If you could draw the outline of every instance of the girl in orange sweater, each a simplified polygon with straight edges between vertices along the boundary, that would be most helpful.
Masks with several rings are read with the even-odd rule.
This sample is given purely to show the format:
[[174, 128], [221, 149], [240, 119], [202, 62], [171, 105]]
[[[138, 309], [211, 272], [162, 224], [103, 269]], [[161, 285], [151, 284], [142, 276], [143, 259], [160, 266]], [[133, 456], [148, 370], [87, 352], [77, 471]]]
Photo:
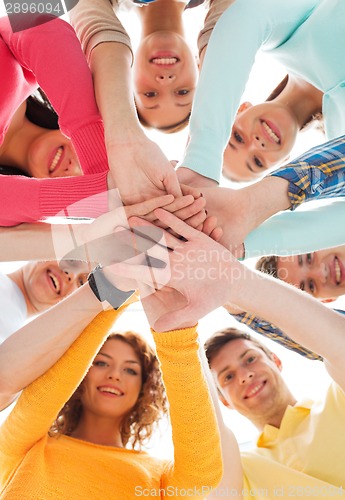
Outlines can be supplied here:
[[[20, 498], [41, 500], [51, 498], [55, 500], [78, 499], [128, 500], [143, 496], [163, 498], [167, 496], [180, 496], [188, 491], [189, 498], [199, 497], [220, 481], [222, 465], [219, 437], [212, 406], [198, 357], [196, 328], [154, 334], [169, 402], [174, 444], [174, 460], [162, 460], [150, 456], [145, 452], [133, 448], [141, 445], [144, 438], [151, 435], [153, 423], [167, 410], [157, 360], [152, 351], [139, 336], [131, 333], [113, 336], [99, 349], [119, 313], [123, 310], [123, 306], [118, 310], [100, 313], [54, 366], [24, 390], [14, 409], [0, 429], [0, 499], [15, 500]], [[84, 381], [85, 372], [97, 352], [98, 352]], [[125, 447], [127, 443], [132, 443], [132, 450]]]

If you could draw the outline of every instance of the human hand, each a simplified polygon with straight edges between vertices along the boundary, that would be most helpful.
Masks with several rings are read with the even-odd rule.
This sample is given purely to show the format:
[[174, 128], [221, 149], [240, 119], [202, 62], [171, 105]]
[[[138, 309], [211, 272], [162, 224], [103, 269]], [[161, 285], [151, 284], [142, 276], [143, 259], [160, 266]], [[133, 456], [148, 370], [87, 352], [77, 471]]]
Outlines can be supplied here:
[[[171, 249], [169, 253], [170, 275], [167, 280], [167, 269], [151, 269], [155, 281], [159, 286], [159, 290], [152, 294], [144, 283], [138, 283], [140, 293], [144, 292], [145, 296], [142, 301], [151, 326], [158, 331], [163, 331], [192, 326], [203, 316], [228, 301], [228, 291], [232, 278], [232, 266], [236, 266], [237, 262], [230, 252], [206, 235], [194, 229], [164, 210], [160, 209], [154, 211], [158, 219], [187, 241], [180, 240], [165, 232], [166, 246]], [[130, 276], [137, 279], [143, 275], [145, 266], [135, 266], [128, 268], [120, 264], [116, 266], [118, 274]], [[137, 227], [150, 225], [147, 221], [131, 218], [129, 222]]]
[[[118, 192], [112, 192], [113, 201], [118, 207], [102, 215], [90, 224], [71, 224], [64, 226], [57, 226], [55, 231], [54, 225], [51, 226], [52, 236], [57, 260], [81, 260], [90, 264], [90, 270], [98, 263], [106, 265], [112, 262], [126, 259], [133, 256], [135, 250], [128, 234], [124, 229], [129, 227], [127, 217], [136, 216], [154, 218], [154, 210], [158, 207], [169, 205], [174, 201], [173, 195], [166, 195], [130, 206], [123, 208]], [[161, 231], [157, 228], [151, 227], [149, 237], [155, 242], [161, 237]], [[192, 203], [193, 197], [182, 197], [179, 205]], [[140, 251], [145, 251], [153, 244], [149, 241], [142, 245]], [[132, 246], [132, 255], [128, 254], [128, 246]]]
[[243, 244], [245, 238], [251, 229], [252, 223], [252, 215], [248, 206], [248, 201], [241, 190], [235, 190], [228, 188], [208, 188], [202, 189], [203, 195], [206, 201], [207, 212], [216, 217], [219, 225], [223, 233], [218, 241], [228, 249], [238, 258], [242, 258], [244, 253]]
[[132, 204], [168, 193], [178, 197], [182, 195], [175, 170], [157, 144], [147, 138], [144, 133], [133, 132], [132, 137], [126, 137], [126, 141], [119, 141], [109, 144], [107, 148], [110, 168], [112, 176], [116, 185], [120, 192], [121, 197], [125, 205]]

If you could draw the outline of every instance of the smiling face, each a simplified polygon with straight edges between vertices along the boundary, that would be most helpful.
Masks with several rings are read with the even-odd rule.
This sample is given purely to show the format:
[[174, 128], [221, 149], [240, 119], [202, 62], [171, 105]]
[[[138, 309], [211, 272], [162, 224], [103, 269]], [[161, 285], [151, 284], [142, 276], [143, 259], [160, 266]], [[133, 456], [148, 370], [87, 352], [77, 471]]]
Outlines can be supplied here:
[[170, 32], [160, 31], [149, 35], [142, 41], [135, 55], [134, 68], [134, 89], [136, 105], [140, 116], [152, 127], [159, 128], [171, 126], [180, 123], [190, 114], [198, 73], [196, 61], [189, 47], [180, 35]]
[[40, 178], [76, 176], [82, 175], [80, 164], [74, 149], [70, 140], [66, 137], [58, 130], [49, 130], [41, 129], [45, 131], [37, 137], [28, 147], [26, 164], [21, 167], [33, 177]]
[[135, 405], [138, 399], [142, 385], [142, 370], [140, 360], [131, 345], [116, 338], [110, 339], [104, 344], [95, 358], [89, 371], [82, 384], [83, 390], [81, 399], [83, 406], [83, 412], [85, 416], [88, 412], [94, 415], [116, 419], [120, 422], [132, 409]]
[[254, 106], [249, 103], [245, 103], [241, 106], [233, 125], [231, 136], [223, 156], [223, 175], [235, 181], [248, 181], [257, 179], [265, 174], [267, 170], [279, 165], [286, 159], [295, 143], [299, 128], [296, 120], [285, 106], [275, 102], [267, 102]]
[[31, 263], [24, 266], [22, 271], [24, 291], [28, 301], [35, 312], [41, 312], [52, 306], [60, 301], [79, 287], [86, 282], [89, 271], [88, 266], [82, 262], [76, 262], [74, 268], [69, 267], [68, 272], [61, 269], [56, 261], [47, 261], [49, 262]]
[[287, 406], [291, 401], [291, 394], [288, 389], [280, 374], [281, 366], [280, 360], [273, 354], [271, 358], [252, 341], [244, 339], [237, 339], [226, 343], [212, 359], [211, 364], [211, 369], [215, 376], [217, 384], [225, 404], [231, 408], [235, 409], [259, 427], [265, 424], [274, 422], [276, 415], [283, 414]]
[[288, 257], [278, 257], [277, 262], [277, 276], [284, 281], [294, 285], [318, 298], [337, 298], [345, 293], [345, 245], [333, 248], [306, 254]]

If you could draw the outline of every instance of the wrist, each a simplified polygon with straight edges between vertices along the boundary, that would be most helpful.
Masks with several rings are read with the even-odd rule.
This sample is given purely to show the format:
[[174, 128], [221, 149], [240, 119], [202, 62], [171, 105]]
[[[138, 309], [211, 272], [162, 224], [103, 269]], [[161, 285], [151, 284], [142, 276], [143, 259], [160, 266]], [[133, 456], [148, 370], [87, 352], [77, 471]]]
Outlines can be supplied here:
[[90, 288], [98, 300], [98, 301], [103, 303], [105, 301], [107, 302], [116, 310], [122, 306], [135, 292], [135, 290], [124, 291], [119, 289], [108, 280], [103, 271], [102, 267], [99, 265], [88, 275], [88, 284]]
[[288, 181], [279, 177], [270, 176], [265, 178], [261, 181], [248, 187], [243, 189], [243, 193], [248, 202], [247, 213], [250, 218], [248, 233], [260, 225], [270, 217], [277, 213], [288, 209], [291, 205], [288, 195]]
[[105, 130], [105, 138], [106, 148], [109, 156], [116, 153], [117, 148], [124, 146], [128, 147], [148, 140], [147, 137], [143, 131], [137, 118], [138, 117], [134, 117], [128, 116], [124, 119], [118, 120], [121, 125], [120, 129], [114, 126], [109, 127], [109, 131]]
[[225, 297], [222, 305], [227, 304], [235, 304], [239, 307], [244, 307], [243, 300], [245, 301], [247, 291], [247, 287], [251, 285], [250, 284], [251, 275], [253, 274], [251, 270], [237, 260], [232, 256], [232, 260], [228, 264], [227, 271], [225, 274], [227, 280], [227, 284], [225, 286]]

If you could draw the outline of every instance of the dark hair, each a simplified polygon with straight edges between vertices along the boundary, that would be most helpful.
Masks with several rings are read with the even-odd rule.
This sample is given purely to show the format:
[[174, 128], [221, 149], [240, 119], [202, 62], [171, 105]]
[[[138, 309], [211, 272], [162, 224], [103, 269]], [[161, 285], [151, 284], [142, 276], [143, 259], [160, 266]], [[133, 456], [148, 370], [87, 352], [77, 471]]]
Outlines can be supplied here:
[[[153, 349], [139, 334], [129, 331], [122, 333], [114, 333], [109, 336], [106, 341], [117, 339], [131, 346], [140, 360], [142, 372], [142, 387], [137, 402], [128, 415], [125, 417], [121, 427], [121, 435], [123, 446], [130, 442], [133, 449], [142, 445], [151, 436], [158, 421], [165, 414], [167, 414], [167, 401], [158, 360]], [[56, 436], [60, 434], [69, 434], [73, 432], [77, 426], [83, 410], [81, 399], [83, 388], [83, 381], [61, 410], [58, 415], [49, 432], [50, 436]]]
[[27, 98], [26, 116], [28, 120], [36, 125], [46, 129], [53, 130], [59, 130], [58, 116], [48, 99], [44, 92], [40, 88], [36, 92]]
[[278, 257], [274, 255], [270, 255], [272, 256], [265, 256], [260, 258], [257, 262], [255, 266], [256, 270], [263, 272], [272, 276], [275, 278], [278, 278], [278, 271], [277, 267], [278, 261]]
[[[309, 116], [308, 118], [302, 126], [300, 130], [306, 130], [311, 124], [315, 125], [317, 129], [321, 130], [324, 134], [324, 129], [323, 116], [322, 112], [318, 112]], [[284, 89], [288, 83], [289, 75], [287, 74], [284, 78], [275, 88], [266, 99], [266, 101], [271, 101], [275, 99]]]
[[206, 356], [208, 360], [209, 366], [214, 358], [225, 345], [232, 341], [241, 339], [250, 341], [263, 351], [271, 359], [271, 353], [269, 349], [263, 344], [253, 338], [246, 332], [233, 327], [231, 327], [226, 329], [215, 332], [210, 338], [208, 338], [204, 345]]
[[[35, 93], [28, 97], [26, 101], [26, 110], [25, 115], [28, 120], [34, 124], [43, 128], [51, 130], [55, 130], [59, 129], [58, 116], [54, 110], [44, 92], [39, 88]], [[32, 177], [26, 172], [19, 168], [7, 165], [0, 164], [0, 175], [20, 175], [28, 177]]]
[[137, 108], [137, 113], [139, 121], [143, 127], [151, 129], [154, 128], [154, 129], [168, 134], [170, 133], [174, 133], [182, 130], [188, 125], [191, 114], [191, 112], [188, 113], [187, 116], [180, 121], [174, 124], [166, 126], [160, 127], [153, 127], [142, 117]]

